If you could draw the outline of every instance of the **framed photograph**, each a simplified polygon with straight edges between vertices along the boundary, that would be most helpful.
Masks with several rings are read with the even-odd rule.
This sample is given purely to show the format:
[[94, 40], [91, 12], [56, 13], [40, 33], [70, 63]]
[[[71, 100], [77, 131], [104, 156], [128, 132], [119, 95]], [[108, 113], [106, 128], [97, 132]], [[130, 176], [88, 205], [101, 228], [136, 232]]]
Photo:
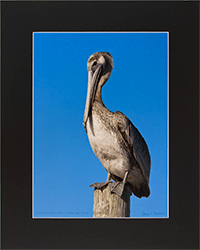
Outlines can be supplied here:
[[[1, 249], [198, 249], [199, 227], [198, 217], [199, 213], [199, 158], [198, 123], [199, 109], [199, 2], [192, 1], [162, 2], [141, 1], [115, 2], [96, 1], [90, 2], [46, 1], [2, 1], [1, 6], [1, 95], [2, 99], [1, 144], [1, 178], [2, 182], [1, 199]], [[147, 144], [151, 158], [149, 181], [150, 194], [148, 198], [131, 195], [130, 218], [93, 218], [93, 189], [88, 186], [95, 182], [106, 182], [107, 172], [93, 152], [83, 125], [83, 118], [87, 95], [88, 73], [91, 69], [87, 64], [89, 57], [97, 52], [109, 52], [113, 60], [113, 67], [110, 77], [102, 88], [102, 100], [106, 108], [113, 112], [120, 111], [128, 118], [141, 134]], [[101, 57], [102, 68], [104, 61]]]

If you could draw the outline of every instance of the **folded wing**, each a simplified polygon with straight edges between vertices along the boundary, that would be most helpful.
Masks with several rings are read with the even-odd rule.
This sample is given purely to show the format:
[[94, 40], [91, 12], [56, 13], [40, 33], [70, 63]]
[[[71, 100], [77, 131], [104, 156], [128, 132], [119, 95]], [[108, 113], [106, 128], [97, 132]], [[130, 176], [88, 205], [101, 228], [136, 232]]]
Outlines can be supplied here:
[[149, 182], [149, 178], [151, 165], [151, 161], [149, 152], [148, 147], [144, 139], [138, 130], [132, 123], [124, 114], [119, 111], [115, 112], [115, 113], [118, 117], [118, 128], [125, 141], [126, 141], [131, 150], [134, 157], [142, 171], [143, 174], [148, 183]]

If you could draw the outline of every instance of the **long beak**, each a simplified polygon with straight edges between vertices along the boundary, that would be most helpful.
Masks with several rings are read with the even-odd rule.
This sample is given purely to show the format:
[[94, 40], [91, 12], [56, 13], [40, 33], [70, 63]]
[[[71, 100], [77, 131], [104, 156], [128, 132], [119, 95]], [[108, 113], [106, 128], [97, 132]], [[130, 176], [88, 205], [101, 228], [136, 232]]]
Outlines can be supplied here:
[[86, 102], [84, 114], [84, 116], [83, 123], [85, 129], [86, 125], [86, 124], [91, 111], [94, 100], [96, 93], [96, 92], [98, 85], [99, 79], [102, 69], [103, 65], [101, 64], [99, 64], [94, 73], [93, 75], [92, 71], [89, 71], [88, 82], [88, 86]]

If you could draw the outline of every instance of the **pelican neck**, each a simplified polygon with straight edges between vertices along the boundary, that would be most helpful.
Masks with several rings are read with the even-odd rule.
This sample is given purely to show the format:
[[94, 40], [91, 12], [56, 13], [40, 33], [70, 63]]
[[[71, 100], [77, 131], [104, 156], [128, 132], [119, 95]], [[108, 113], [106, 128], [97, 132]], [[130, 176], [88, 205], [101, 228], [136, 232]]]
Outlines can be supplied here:
[[98, 86], [95, 97], [95, 100], [103, 104], [104, 106], [102, 99], [102, 87], [100, 86]]

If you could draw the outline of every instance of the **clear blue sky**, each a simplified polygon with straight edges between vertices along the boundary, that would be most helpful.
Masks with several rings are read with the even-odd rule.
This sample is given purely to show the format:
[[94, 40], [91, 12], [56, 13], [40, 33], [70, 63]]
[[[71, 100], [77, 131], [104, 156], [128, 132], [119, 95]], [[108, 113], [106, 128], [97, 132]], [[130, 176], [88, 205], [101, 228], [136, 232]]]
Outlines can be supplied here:
[[99, 51], [107, 51], [111, 53], [114, 59], [114, 68], [110, 78], [103, 88], [103, 101], [107, 108], [114, 112], [118, 110], [124, 113], [140, 131], [148, 145], [152, 162], [150, 176], [150, 184], [151, 195], [147, 198], [140, 199], [131, 195], [131, 217], [139, 218], [150, 217], [168, 217], [168, 109], [168, 33], [33, 33], [33, 78], [34, 88], [33, 121], [33, 217], [62, 217], [93, 217], [93, 188], [87, 187], [92, 183], [106, 181], [107, 173], [93, 152], [82, 124], [86, 98], [87, 86], [87, 61], [90, 55]]

